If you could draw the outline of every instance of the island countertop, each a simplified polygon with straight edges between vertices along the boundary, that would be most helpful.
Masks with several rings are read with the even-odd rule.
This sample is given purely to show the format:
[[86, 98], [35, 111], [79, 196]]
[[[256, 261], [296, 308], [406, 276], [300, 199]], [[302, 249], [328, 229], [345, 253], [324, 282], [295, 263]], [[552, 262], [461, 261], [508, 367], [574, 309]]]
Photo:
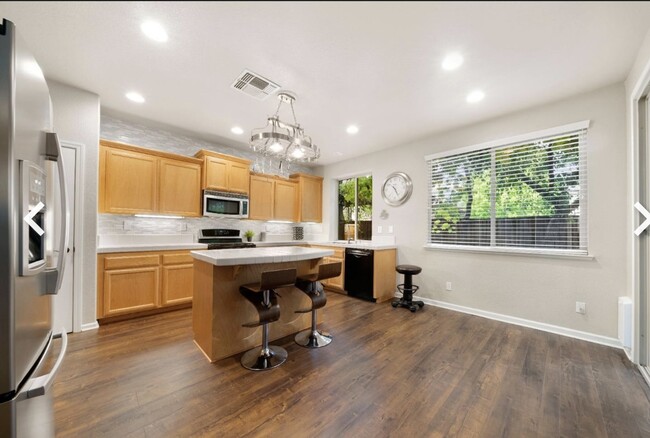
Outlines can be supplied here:
[[249, 265], [275, 263], [291, 262], [316, 259], [333, 255], [334, 251], [326, 249], [316, 248], [309, 248], [293, 246], [286, 247], [246, 248], [211, 250], [191, 251], [191, 255], [196, 259], [217, 266], [226, 266]]

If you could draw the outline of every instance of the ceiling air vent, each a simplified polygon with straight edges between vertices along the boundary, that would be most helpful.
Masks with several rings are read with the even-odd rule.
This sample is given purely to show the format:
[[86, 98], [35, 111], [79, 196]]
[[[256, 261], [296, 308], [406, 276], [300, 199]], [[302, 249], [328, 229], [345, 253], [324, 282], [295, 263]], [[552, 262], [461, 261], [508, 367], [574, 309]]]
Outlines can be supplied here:
[[280, 87], [279, 85], [268, 80], [259, 75], [248, 70], [244, 70], [231, 86], [231, 87], [259, 100], [264, 100], [277, 91]]

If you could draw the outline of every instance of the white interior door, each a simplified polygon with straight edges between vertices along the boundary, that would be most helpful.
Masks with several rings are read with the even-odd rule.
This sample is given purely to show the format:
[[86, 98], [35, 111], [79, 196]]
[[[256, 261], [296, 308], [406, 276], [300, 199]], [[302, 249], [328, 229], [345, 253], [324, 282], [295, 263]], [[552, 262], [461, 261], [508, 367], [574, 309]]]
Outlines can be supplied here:
[[[73, 331], [74, 290], [74, 273], [75, 269], [74, 262], [75, 222], [75, 196], [77, 188], [76, 183], [77, 149], [62, 145], [63, 161], [65, 172], [68, 199], [67, 200], [69, 208], [69, 229], [67, 249], [64, 255], [66, 258], [64, 275], [60, 291], [54, 300], [53, 322], [54, 320], [53, 328], [55, 332], [59, 331], [62, 326], [69, 333]], [[60, 225], [55, 223], [53, 229], [59, 229]], [[54, 219], [61, 217], [58, 213], [53, 215]], [[55, 204], [59, 206], [60, 202]]]

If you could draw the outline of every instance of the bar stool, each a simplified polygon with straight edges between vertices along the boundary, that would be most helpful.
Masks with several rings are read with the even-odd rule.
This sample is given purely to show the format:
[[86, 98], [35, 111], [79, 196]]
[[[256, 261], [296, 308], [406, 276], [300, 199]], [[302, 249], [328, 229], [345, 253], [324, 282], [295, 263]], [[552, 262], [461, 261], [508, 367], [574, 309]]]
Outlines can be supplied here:
[[413, 265], [399, 265], [395, 268], [397, 272], [403, 274], [404, 278], [404, 283], [397, 286], [398, 290], [402, 293], [402, 298], [391, 303], [394, 308], [401, 307], [407, 308], [412, 312], [416, 312], [417, 308], [422, 308], [425, 304], [421, 301], [412, 301], [413, 295], [420, 287], [412, 284], [412, 276], [420, 273], [422, 269], [421, 267]]
[[260, 348], [255, 348], [244, 353], [241, 359], [242, 366], [247, 369], [257, 371], [275, 368], [285, 362], [287, 357], [287, 352], [283, 347], [269, 345], [269, 324], [280, 319], [280, 307], [277, 301], [277, 294], [274, 289], [284, 287], [293, 286], [296, 279], [296, 268], [261, 272], [261, 283], [241, 285], [239, 290], [242, 295], [255, 306], [259, 316], [259, 321], [243, 324], [244, 327], [253, 327], [262, 326], [262, 344]]
[[299, 345], [309, 348], [318, 348], [326, 346], [332, 341], [332, 336], [327, 333], [322, 333], [317, 330], [317, 320], [316, 316], [317, 310], [325, 306], [327, 299], [322, 285], [320, 281], [341, 275], [342, 263], [340, 262], [320, 264], [318, 273], [298, 277], [296, 287], [308, 295], [312, 303], [311, 308], [297, 310], [296, 313], [312, 313], [312, 319], [311, 328], [305, 331], [298, 333], [295, 337], [295, 342]]

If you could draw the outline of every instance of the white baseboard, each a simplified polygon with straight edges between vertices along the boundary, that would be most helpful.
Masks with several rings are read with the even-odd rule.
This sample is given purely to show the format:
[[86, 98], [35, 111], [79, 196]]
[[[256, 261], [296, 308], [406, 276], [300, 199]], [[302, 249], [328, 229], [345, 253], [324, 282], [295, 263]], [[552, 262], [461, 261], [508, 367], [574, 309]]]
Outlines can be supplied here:
[[640, 373], [644, 379], [646, 383], [650, 386], [650, 373], [649, 373], [647, 368], [643, 366], [639, 365], [637, 365], [638, 370], [639, 368]]
[[92, 330], [98, 329], [99, 327], [99, 325], [97, 321], [94, 321], [94, 322], [83, 324], [81, 326], [81, 330], [82, 332]]
[[630, 349], [626, 347], [622, 347], [622, 348], [630, 362], [635, 363], [633, 359], [632, 358], [631, 349]]
[[[604, 336], [567, 328], [511, 316], [458, 305], [441, 301], [415, 296], [413, 298], [424, 302], [425, 304], [474, 315], [490, 319], [526, 327], [595, 343], [612, 347], [623, 349], [622, 342], [618, 339]], [[396, 294], [396, 296], [401, 296], [401, 294]]]

